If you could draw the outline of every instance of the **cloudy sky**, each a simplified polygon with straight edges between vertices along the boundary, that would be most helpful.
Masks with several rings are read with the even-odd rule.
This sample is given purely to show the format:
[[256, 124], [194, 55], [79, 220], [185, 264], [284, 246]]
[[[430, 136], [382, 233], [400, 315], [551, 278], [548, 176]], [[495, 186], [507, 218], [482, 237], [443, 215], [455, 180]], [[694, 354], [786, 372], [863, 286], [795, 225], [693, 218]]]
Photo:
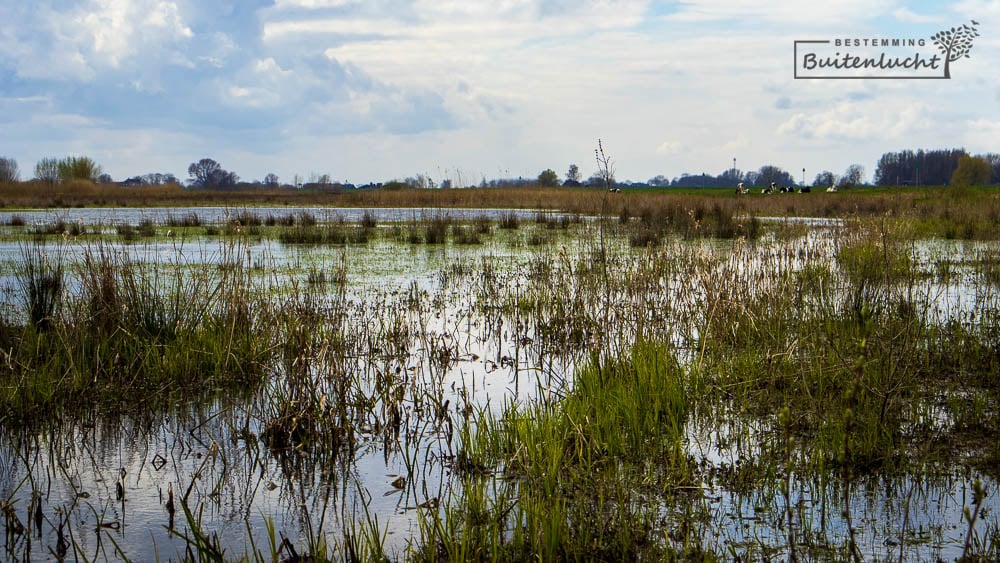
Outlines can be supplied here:
[[[733, 166], [749, 170], [771, 163], [811, 180], [823, 168], [839, 173], [854, 162], [864, 166], [869, 180], [881, 153], [909, 148], [965, 147], [971, 153], [1000, 152], [1000, 0], [965, 0], [954, 2], [742, 0], [413, 0], [0, 0], [0, 155], [16, 158], [26, 178], [42, 156], [90, 155], [117, 179], [152, 172], [171, 172], [184, 179], [190, 162], [209, 156], [248, 181], [274, 171], [283, 180], [325, 173], [338, 180], [362, 183], [423, 174], [466, 184], [497, 177], [534, 177], [546, 167], [563, 174], [575, 162], [586, 176], [596, 169], [593, 152], [599, 137], [615, 160], [618, 178], [642, 181], [659, 174], [719, 173]], [[968, 57], [952, 64], [950, 80], [794, 80], [793, 41], [803, 39], [925, 37], [975, 19], [981, 33]]]

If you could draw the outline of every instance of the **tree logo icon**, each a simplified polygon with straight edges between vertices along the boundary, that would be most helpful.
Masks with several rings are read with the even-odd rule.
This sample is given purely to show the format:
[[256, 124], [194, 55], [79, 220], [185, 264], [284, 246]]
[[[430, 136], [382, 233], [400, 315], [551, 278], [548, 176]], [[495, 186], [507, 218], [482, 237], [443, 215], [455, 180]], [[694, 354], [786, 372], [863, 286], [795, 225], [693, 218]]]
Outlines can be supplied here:
[[964, 24], [959, 27], [955, 27], [937, 33], [931, 37], [933, 42], [943, 54], [944, 62], [944, 79], [950, 79], [950, 63], [958, 60], [963, 57], [968, 58], [975, 38], [979, 37], [978, 24], [975, 20], [970, 20], [972, 25]]

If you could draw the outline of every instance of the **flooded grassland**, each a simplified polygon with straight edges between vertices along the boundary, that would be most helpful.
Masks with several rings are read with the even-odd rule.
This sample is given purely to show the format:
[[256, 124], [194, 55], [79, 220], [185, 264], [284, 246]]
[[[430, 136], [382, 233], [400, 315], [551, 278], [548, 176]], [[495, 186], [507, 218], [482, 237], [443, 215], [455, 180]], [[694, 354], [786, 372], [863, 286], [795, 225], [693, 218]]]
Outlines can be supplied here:
[[303, 211], [226, 211], [220, 220], [181, 210], [136, 217], [5, 216], [0, 241], [0, 280], [5, 297], [0, 336], [0, 499], [7, 559], [239, 560], [354, 559], [430, 560], [627, 559], [993, 560], [1000, 556], [996, 487], [1000, 457], [997, 408], [1000, 359], [1000, 245], [925, 238], [907, 221], [882, 217], [823, 222], [773, 223], [724, 215], [620, 216], [604, 221], [536, 212], [339, 213]]

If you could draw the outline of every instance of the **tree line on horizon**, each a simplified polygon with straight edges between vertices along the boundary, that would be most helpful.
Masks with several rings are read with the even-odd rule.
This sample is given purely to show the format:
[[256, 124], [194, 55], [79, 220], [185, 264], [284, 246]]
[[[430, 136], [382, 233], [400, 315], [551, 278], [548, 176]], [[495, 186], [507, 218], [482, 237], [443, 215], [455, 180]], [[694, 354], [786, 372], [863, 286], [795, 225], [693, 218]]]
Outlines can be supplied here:
[[[885, 152], [877, 163], [871, 185], [884, 186], [930, 185], [940, 186], [958, 183], [964, 185], [1000, 185], [1000, 154], [990, 153], [973, 156], [963, 149], [948, 149], [928, 150]], [[769, 186], [772, 182], [780, 186], [805, 185], [804, 179], [796, 180], [791, 173], [772, 165], [765, 165], [756, 171], [726, 170], [715, 176], [706, 173], [698, 175], [683, 174], [671, 180], [661, 175], [650, 178], [645, 184], [652, 186], [665, 187], [729, 187], [741, 182], [750, 186]], [[815, 175], [811, 183], [812, 187], [836, 186], [840, 188], [866, 184], [864, 177], [864, 168], [858, 164], [851, 164], [841, 176], [825, 170]]]
[[[424, 174], [384, 183], [372, 183], [360, 186], [333, 181], [329, 174], [312, 175], [306, 180], [297, 174], [291, 183], [283, 183], [275, 173], [269, 173], [261, 180], [246, 182], [211, 158], [202, 158], [188, 166], [189, 179], [183, 182], [171, 173], [153, 172], [116, 182], [92, 158], [85, 156], [71, 156], [64, 158], [43, 158], [36, 163], [31, 180], [52, 184], [78, 180], [135, 187], [175, 184], [195, 189], [232, 190], [261, 188], [276, 189], [282, 188], [321, 191], [336, 191], [358, 187], [390, 189], [415, 188], [422, 189], [466, 187], [460, 180], [445, 179], [439, 184]], [[1000, 185], [1000, 153], [989, 153], [973, 156], [963, 149], [907, 150], [884, 153], [878, 161], [871, 183], [878, 186], [933, 185]], [[543, 170], [537, 178], [501, 178], [490, 180], [483, 177], [478, 187], [511, 187], [537, 185], [549, 187], [566, 186], [607, 186], [611, 185], [692, 188], [731, 187], [741, 183], [750, 186], [807, 186], [805, 177], [797, 179], [793, 173], [768, 163], [755, 170], [728, 169], [716, 175], [684, 173], [671, 179], [659, 174], [644, 182], [620, 182], [598, 171], [584, 180], [578, 166], [571, 164], [563, 181], [553, 169]], [[810, 185], [814, 187], [836, 186], [842, 188], [865, 184], [864, 169], [860, 164], [852, 164], [840, 176], [826, 169], [814, 176]], [[19, 165], [14, 158], [0, 157], [0, 183], [21, 182]]]

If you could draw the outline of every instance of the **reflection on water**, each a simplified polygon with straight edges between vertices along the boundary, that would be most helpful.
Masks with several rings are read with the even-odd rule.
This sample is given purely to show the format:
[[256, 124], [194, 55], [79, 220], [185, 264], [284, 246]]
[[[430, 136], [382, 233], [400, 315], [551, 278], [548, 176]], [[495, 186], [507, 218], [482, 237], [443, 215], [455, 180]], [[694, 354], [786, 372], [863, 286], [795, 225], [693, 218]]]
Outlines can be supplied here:
[[[300, 550], [318, 537], [340, 546], [346, 530], [373, 517], [386, 532], [386, 552], [400, 555], [419, 533], [419, 515], [458, 493], [450, 474], [459, 445], [458, 427], [479, 407], [498, 414], [506, 402], [551, 401], [593, 344], [593, 331], [604, 330], [624, 342], [635, 337], [636, 323], [623, 320], [610, 327], [565, 327], [534, 305], [521, 289], [555, 274], [552, 269], [581, 267], [593, 244], [568, 238], [538, 249], [496, 242], [478, 246], [416, 246], [381, 240], [359, 247], [287, 247], [270, 240], [251, 241], [241, 250], [251, 257], [252, 271], [281, 287], [306, 286], [306, 271], [344, 269], [345, 283], [320, 289], [345, 336], [342, 353], [322, 355], [304, 373], [329, 425], [348, 430], [326, 433], [322, 443], [277, 443], [268, 429], [282, 413], [276, 398], [286, 394], [294, 365], [278, 365], [265, 385], [176, 404], [143, 415], [94, 412], [83, 418], [58, 417], [25, 431], [0, 426], [0, 499], [5, 501], [8, 527], [20, 521], [27, 533], [8, 537], [7, 555], [47, 560], [72, 544], [83, 559], [183, 559], [198, 529], [230, 558], [249, 552], [278, 550], [284, 537]], [[751, 420], [741, 420], [739, 432], [709, 416], [692, 416], [686, 433], [691, 458], [706, 468], [704, 509], [713, 524], [705, 542], [739, 554], [748, 546], [776, 546], [761, 558], [785, 556], [787, 503], [794, 507], [797, 530], [815, 545], [842, 545], [852, 524], [865, 559], [958, 557], [964, 541], [962, 511], [971, 504], [968, 475], [948, 472], [926, 476], [872, 478], [847, 484], [794, 476], [787, 499], [757, 488], [732, 486], [746, 466], [761, 455]], [[703, 242], [723, 279], [739, 269], [738, 278], [766, 290], [776, 274], [760, 264], [793, 270], [836, 251], [828, 239], [813, 233], [787, 245], [734, 248]], [[702, 295], [686, 290], [682, 269], [671, 279], [650, 281], [644, 330], [670, 335], [681, 356], [698, 340], [698, 321], [692, 313]], [[217, 240], [197, 238], [112, 247], [146, 264], [172, 269], [218, 264], [225, 255]], [[975, 311], [988, 296], [965, 275], [948, 280], [929, 279], [918, 289], [944, 319]], [[73, 210], [19, 213], [35, 224], [61, 219], [106, 224], [158, 220], [190, 209]], [[19, 259], [20, 243], [0, 243], [8, 305], [15, 306], [11, 263]], [[48, 246], [71, 264], [78, 264], [86, 246], [69, 240]], [[625, 270], [639, 267], [651, 257], [620, 245], [614, 249]], [[917, 252], [927, 260], [980, 250], [953, 245], [945, 250], [929, 245]], [[419, 219], [424, 210], [378, 210], [379, 222]], [[226, 221], [225, 208], [195, 209], [206, 223]], [[992, 495], [983, 521], [996, 527], [996, 495]], [[328, 214], [358, 221], [364, 210], [328, 210]], [[611, 304], [635, 303], [636, 295], [607, 295]], [[518, 299], [512, 308], [489, 300], [500, 294]], [[453, 217], [476, 217], [483, 210], [448, 210]], [[259, 214], [295, 212], [294, 208], [255, 209]]]
[[[311, 370], [316, 391], [331, 398], [342, 392], [328, 378], [331, 369], [352, 383], [353, 419], [337, 421], [356, 428], [356, 441], [348, 446], [318, 445], [308, 451], [268, 446], [266, 424], [276, 416], [273, 398], [287, 392], [280, 369], [270, 383], [243, 396], [164, 406], [161, 411], [144, 418], [95, 411], [87, 420], [66, 420], [24, 433], [4, 432], [0, 439], [0, 498], [7, 500], [24, 524], [34, 497], [40, 499], [43, 517], [40, 540], [36, 529], [11, 551], [46, 558], [62, 536], [90, 559], [116, 559], [119, 548], [131, 559], [182, 558], [187, 545], [192, 533], [181, 507], [184, 502], [228, 555], [269, 549], [269, 525], [302, 549], [311, 538], [327, 537], [334, 546], [343, 540], [343, 530], [371, 514], [387, 529], [386, 550], [402, 552], [417, 531], [417, 516], [429, 500], [448, 498], [458, 425], [477, 406], [499, 407], [505, 400], [528, 400], [551, 374], [571, 372], [573, 356], [557, 358], [527, 344], [531, 337], [504, 329], [473, 309], [466, 271], [485, 259], [513, 277], [525, 253], [505, 246], [411, 248], [379, 241], [362, 248], [287, 247], [265, 240], [247, 243], [240, 251], [250, 256], [251, 271], [278, 284], [303, 283], [308, 267], [331, 271], [346, 265], [348, 275], [340, 305], [355, 343], [347, 357]], [[231, 255], [218, 240], [199, 239], [135, 244], [110, 243], [110, 248], [150, 267], [181, 268], [217, 265]], [[45, 248], [70, 264], [78, 264], [90, 244], [59, 240]], [[10, 265], [20, 257], [20, 243], [2, 243], [0, 253], [5, 266], [5, 293], [15, 295]], [[402, 339], [391, 349], [377, 339], [388, 323], [400, 323]], [[166, 507], [172, 491], [175, 511], [172, 518]], [[399, 423], [393, 431], [384, 425], [395, 416]], [[404, 486], [392, 485], [399, 476], [407, 476]], [[385, 397], [387, 387], [400, 401]], [[463, 264], [456, 274], [448, 264]], [[70, 274], [69, 293], [77, 286]]]
[[[110, 225], [125, 224], [136, 225], [146, 220], [158, 224], [168, 224], [175, 220], [180, 221], [193, 213], [202, 224], [221, 224], [236, 218], [242, 213], [251, 213], [261, 218], [295, 216], [305, 213], [322, 222], [359, 222], [368, 213], [379, 223], [413, 221], [438, 216], [446, 216], [456, 220], [470, 220], [481, 216], [496, 220], [505, 214], [516, 214], [521, 221], [533, 218], [538, 211], [527, 209], [492, 209], [458, 208], [435, 209], [427, 208], [356, 208], [312, 207], [186, 207], [174, 208], [166, 207], [66, 208], [39, 210], [0, 211], [0, 224], [9, 224], [13, 216], [22, 217], [28, 225], [45, 225], [61, 221], [68, 224], [81, 223], [87, 225]], [[562, 214], [545, 212], [558, 219]]]

